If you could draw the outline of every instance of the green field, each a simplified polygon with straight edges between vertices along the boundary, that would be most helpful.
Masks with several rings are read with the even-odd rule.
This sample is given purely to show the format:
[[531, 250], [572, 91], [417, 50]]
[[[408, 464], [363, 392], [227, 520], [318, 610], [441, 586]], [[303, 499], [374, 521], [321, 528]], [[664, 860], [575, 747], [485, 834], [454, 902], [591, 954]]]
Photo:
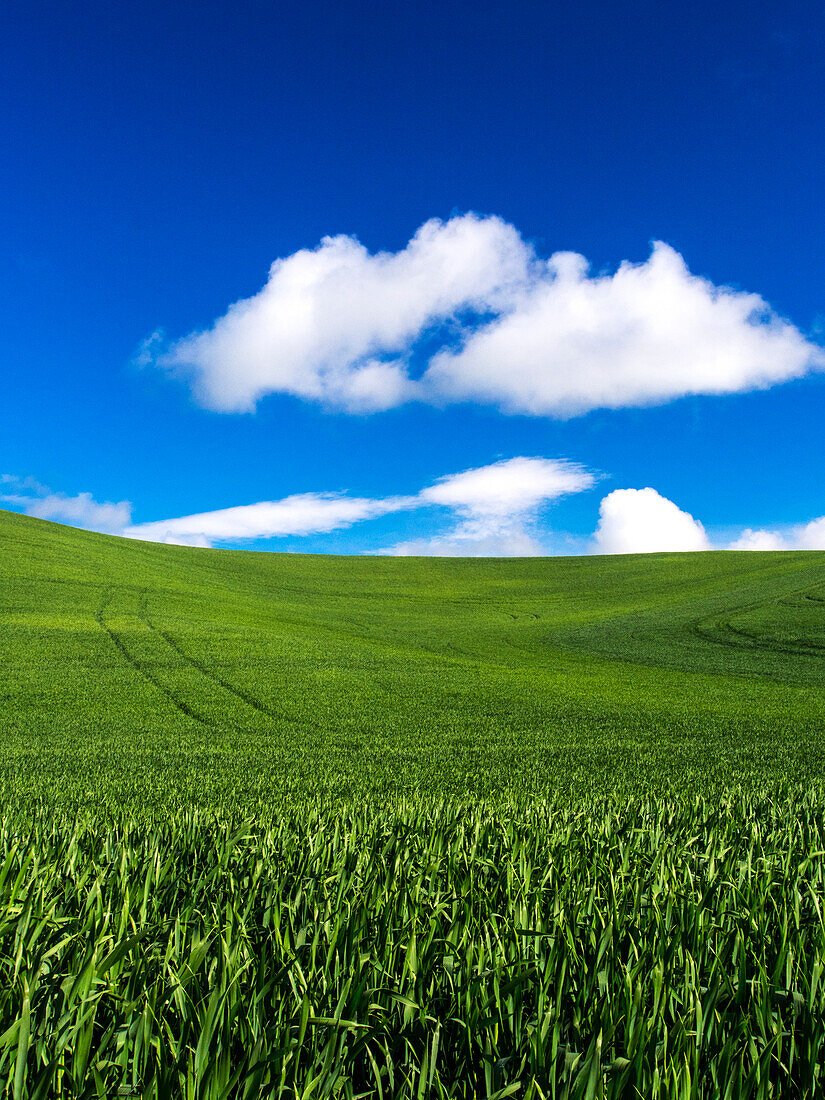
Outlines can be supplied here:
[[0, 1079], [7, 1095], [193, 1097], [818, 1096], [825, 1087], [825, 767], [825, 554], [736, 553], [504, 560], [323, 557], [193, 549], [125, 541], [0, 511]]

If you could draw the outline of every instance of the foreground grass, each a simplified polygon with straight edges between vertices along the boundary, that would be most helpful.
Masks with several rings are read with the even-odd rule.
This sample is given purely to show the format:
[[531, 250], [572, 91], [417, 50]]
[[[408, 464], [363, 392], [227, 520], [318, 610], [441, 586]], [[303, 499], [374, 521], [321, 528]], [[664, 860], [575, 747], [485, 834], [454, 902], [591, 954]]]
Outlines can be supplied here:
[[152, 1097], [298, 1096], [619, 1097], [821, 1095], [825, 1032], [824, 795], [790, 796], [741, 796], [720, 805], [697, 799], [677, 804], [651, 797], [561, 810], [538, 804], [507, 813], [442, 805], [425, 814], [419, 807], [283, 816], [277, 825], [221, 827], [194, 812], [153, 827], [126, 825], [103, 832], [47, 816], [24, 838], [8, 824], [0, 835], [0, 957], [2, 961], [0, 1072], [13, 1096], [111, 1096], [124, 1093]]
[[713, 1097], [822, 1095], [825, 1035], [823, 905], [825, 575], [822, 554], [714, 554], [532, 561], [357, 560], [203, 551], [125, 542], [0, 512], [0, 1095], [14, 1097], [475, 1097]]

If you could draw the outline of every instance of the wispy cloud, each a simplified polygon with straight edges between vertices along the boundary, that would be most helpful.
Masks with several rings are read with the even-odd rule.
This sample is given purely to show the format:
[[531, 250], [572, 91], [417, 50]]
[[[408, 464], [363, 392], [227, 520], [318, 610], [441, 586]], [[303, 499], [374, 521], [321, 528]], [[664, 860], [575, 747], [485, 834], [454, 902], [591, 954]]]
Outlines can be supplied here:
[[443, 477], [414, 495], [379, 498], [356, 498], [337, 493], [308, 493], [270, 501], [126, 527], [123, 532], [127, 537], [202, 546], [236, 541], [315, 534], [338, 530], [388, 513], [428, 508], [447, 511], [454, 521], [448, 535], [400, 544], [382, 553], [491, 554], [542, 553], [531, 526], [542, 507], [563, 495], [588, 489], [594, 482], [593, 474], [576, 464], [556, 459], [519, 457]]
[[0, 488], [11, 491], [0, 493], [0, 503], [12, 504], [30, 516], [57, 521], [87, 529], [111, 533], [120, 533], [131, 521], [132, 505], [129, 501], [111, 502], [97, 502], [88, 491], [72, 496], [53, 492], [30, 477], [19, 478], [14, 475], [0, 475]]
[[791, 526], [783, 531], [777, 530], [747, 528], [728, 548], [736, 550], [825, 550], [825, 515], [805, 523]]
[[[768, 387], [825, 366], [823, 349], [773, 312], [759, 295], [716, 285], [691, 273], [676, 250], [658, 241], [646, 262], [621, 264], [614, 273], [591, 273], [584, 257], [564, 251], [542, 261], [514, 227], [499, 218], [469, 214], [446, 221], [429, 220], [399, 252], [371, 254], [353, 237], [325, 238], [319, 246], [275, 261], [262, 291], [233, 305], [209, 330], [193, 333], [167, 346], [157, 332], [148, 339], [138, 357], [188, 376], [201, 403], [223, 412], [249, 411], [267, 394], [286, 393], [350, 412], [374, 412], [417, 400], [436, 404], [470, 401], [495, 405], [505, 412], [567, 417], [595, 409], [657, 404], [689, 394], [723, 394]], [[435, 346], [421, 376], [415, 376], [410, 364], [416, 344], [425, 334]]]
[[786, 549], [786, 540], [778, 531], [763, 529], [746, 528], [736, 539], [729, 543], [728, 548], [732, 550], [766, 551]]
[[333, 493], [306, 493], [293, 495], [276, 501], [262, 502], [176, 518], [128, 526], [122, 532], [126, 537], [150, 541], [206, 547], [216, 543], [325, 533], [351, 526], [361, 521], [415, 506], [416, 498], [394, 497], [379, 499], [359, 498]]
[[595, 483], [595, 476], [581, 465], [558, 459], [518, 457], [442, 478], [419, 494], [420, 503], [445, 507], [453, 513], [456, 522], [448, 532], [429, 539], [416, 539], [403, 542], [382, 552], [397, 555], [467, 556], [539, 556], [548, 552], [538, 534], [536, 522], [542, 509], [562, 496], [587, 490]]

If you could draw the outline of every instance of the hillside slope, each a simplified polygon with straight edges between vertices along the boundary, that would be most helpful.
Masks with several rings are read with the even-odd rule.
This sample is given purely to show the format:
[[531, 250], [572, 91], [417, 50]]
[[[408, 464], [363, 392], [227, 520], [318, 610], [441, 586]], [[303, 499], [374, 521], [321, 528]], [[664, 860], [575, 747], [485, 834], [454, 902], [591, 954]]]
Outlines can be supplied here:
[[114, 806], [221, 805], [261, 809], [304, 794], [328, 798], [389, 797], [409, 791], [506, 797], [527, 793], [646, 784], [713, 790], [720, 782], [820, 774], [825, 707], [825, 553], [728, 553], [501, 560], [323, 557], [196, 549], [126, 541], [0, 511], [0, 787], [6, 798]]

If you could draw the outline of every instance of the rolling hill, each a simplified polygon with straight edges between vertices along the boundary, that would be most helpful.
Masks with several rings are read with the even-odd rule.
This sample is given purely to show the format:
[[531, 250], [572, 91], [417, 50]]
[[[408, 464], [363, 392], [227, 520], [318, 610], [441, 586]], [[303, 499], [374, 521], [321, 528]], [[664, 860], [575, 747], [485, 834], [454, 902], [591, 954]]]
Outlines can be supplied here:
[[825, 554], [730, 553], [519, 560], [337, 558], [194, 549], [126, 541], [0, 511], [0, 1095], [12, 1098], [141, 1096], [149, 1100], [254, 1100], [259, 1097], [548, 1099], [821, 1096], [825, 1078], [825, 788], [823, 781]]
[[410, 793], [503, 798], [644, 784], [710, 792], [720, 784], [816, 774], [821, 765], [825, 688], [825, 553], [716, 553], [505, 560], [327, 557], [197, 549], [128, 541], [0, 511], [1, 783], [15, 802], [35, 797], [95, 806], [233, 805], [263, 810], [305, 797], [339, 800]]

